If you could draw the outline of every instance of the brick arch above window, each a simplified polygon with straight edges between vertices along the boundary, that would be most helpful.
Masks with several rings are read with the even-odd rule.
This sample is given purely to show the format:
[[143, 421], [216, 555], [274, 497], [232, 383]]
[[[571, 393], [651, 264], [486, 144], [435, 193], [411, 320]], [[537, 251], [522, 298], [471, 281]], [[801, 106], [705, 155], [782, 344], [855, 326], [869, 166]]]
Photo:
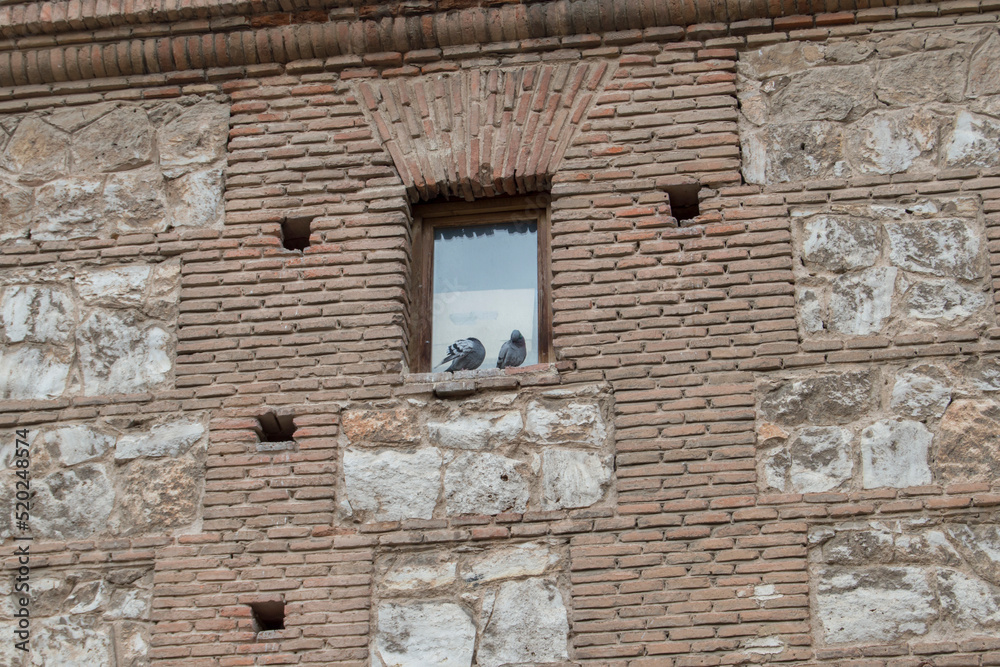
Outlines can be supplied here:
[[473, 69], [412, 77], [363, 81], [358, 85], [358, 95], [393, 160], [412, 202], [427, 201], [443, 196], [471, 199], [501, 195], [528, 194], [546, 189], [573, 135], [615, 67], [604, 60], [584, 63], [535, 64], [506, 69]]

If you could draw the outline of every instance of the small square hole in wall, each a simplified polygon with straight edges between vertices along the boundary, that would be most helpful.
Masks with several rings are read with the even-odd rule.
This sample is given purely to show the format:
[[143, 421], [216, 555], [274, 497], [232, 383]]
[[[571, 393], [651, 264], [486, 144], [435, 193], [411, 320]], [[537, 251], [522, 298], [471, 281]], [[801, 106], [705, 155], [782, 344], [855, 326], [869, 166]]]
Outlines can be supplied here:
[[285, 606], [283, 601], [278, 600], [276, 601], [267, 601], [252, 603], [250, 605], [255, 631], [260, 632], [284, 629]]
[[272, 411], [261, 415], [257, 418], [260, 425], [261, 439], [264, 442], [285, 442], [292, 441], [295, 428], [293, 421], [295, 416], [290, 414], [284, 415], [279, 415]]
[[302, 250], [310, 246], [311, 219], [289, 219], [282, 223], [282, 244], [285, 249], [292, 250]]
[[691, 184], [682, 184], [667, 186], [664, 189], [668, 195], [672, 215], [677, 219], [678, 223], [690, 220], [698, 216], [700, 212], [699, 205], [699, 198], [700, 184], [695, 183]]

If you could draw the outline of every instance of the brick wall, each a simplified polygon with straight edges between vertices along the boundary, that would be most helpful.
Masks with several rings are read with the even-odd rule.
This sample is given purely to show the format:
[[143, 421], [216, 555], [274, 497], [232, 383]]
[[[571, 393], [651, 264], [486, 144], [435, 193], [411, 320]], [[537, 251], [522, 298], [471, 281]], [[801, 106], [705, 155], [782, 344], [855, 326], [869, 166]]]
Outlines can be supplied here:
[[[555, 3], [540, 5], [335, 8], [322, 2], [242, 3], [0, 3], [0, 263], [1, 365], [11, 378], [39, 358], [67, 367], [62, 386], [7, 382], [0, 424], [31, 431], [36, 488], [34, 664], [184, 665], [377, 664], [422, 655], [405, 637], [420, 637], [479, 664], [546, 663], [689, 666], [767, 662], [880, 666], [995, 664], [999, 650], [1000, 582], [996, 575], [997, 429], [996, 227], [1000, 222], [999, 86], [989, 65], [999, 42], [995, 5], [965, 1], [892, 7]], [[412, 205], [446, 192], [456, 199], [550, 192], [554, 363], [529, 368], [448, 375], [410, 372]], [[123, 157], [99, 143], [90, 155], [80, 135], [111, 114], [141, 114], [153, 139]], [[168, 363], [158, 376], [107, 341], [156, 328]], [[558, 483], [546, 458], [579, 464], [582, 501], [555, 503], [545, 490]], [[99, 182], [75, 208], [87, 212], [53, 228], [60, 187], [84, 189], [86, 177]], [[701, 216], [681, 222], [671, 215], [669, 191], [699, 185]], [[157, 172], [165, 202], [149, 214], [149, 187], [112, 187], [130, 174]], [[282, 600], [286, 627], [261, 631], [250, 605]], [[90, 345], [111, 379], [97, 391], [77, 357]], [[459, 478], [457, 461], [473, 470], [506, 470], [504, 484]], [[129, 322], [88, 334], [88, 308]], [[307, 224], [311, 239], [305, 251], [285, 249], [282, 235]], [[483, 439], [472, 454], [454, 444], [444, 423]], [[294, 424], [294, 439], [268, 437], [269, 415]], [[222, 218], [187, 203], [224, 201]], [[107, 521], [69, 511], [71, 504], [106, 512]], [[488, 503], [480, 487], [513, 500], [510, 507]], [[4, 645], [0, 663], [21, 666], [19, 653]], [[193, 179], [225, 161], [221, 179]], [[204, 149], [228, 131], [223, 154]], [[388, 461], [416, 472], [390, 477]], [[10, 516], [0, 532], [12, 552]], [[209, 103], [229, 112], [196, 116]]]

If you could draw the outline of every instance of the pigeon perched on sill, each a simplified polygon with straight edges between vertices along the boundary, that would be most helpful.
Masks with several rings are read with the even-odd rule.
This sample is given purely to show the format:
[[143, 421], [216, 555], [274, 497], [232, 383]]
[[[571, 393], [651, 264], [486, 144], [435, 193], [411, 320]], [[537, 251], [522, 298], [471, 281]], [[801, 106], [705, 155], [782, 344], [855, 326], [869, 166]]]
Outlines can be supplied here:
[[526, 345], [524, 337], [519, 330], [513, 330], [509, 341], [505, 342], [502, 347], [499, 354], [497, 364], [497, 368], [503, 369], [503, 368], [520, 366], [524, 362], [526, 355]]
[[449, 346], [445, 357], [442, 362], [435, 367], [435, 369], [451, 361], [451, 365], [444, 372], [467, 370], [473, 370], [479, 367], [485, 359], [485, 347], [478, 339], [472, 337], [456, 341]]

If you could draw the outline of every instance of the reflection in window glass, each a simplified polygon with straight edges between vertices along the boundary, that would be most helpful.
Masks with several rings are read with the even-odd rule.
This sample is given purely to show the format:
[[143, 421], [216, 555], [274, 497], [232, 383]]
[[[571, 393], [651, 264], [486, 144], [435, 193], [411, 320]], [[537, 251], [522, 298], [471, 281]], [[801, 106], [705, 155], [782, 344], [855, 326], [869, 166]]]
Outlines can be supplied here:
[[486, 357], [480, 369], [494, 368], [501, 346], [510, 338], [512, 330], [519, 329], [526, 341], [527, 355], [522, 366], [538, 363], [538, 264], [537, 221], [526, 221], [500, 224], [457, 227], [442, 227], [434, 229], [432, 331], [432, 363], [437, 364], [444, 358], [448, 346], [456, 340], [472, 337], [478, 338], [486, 348]]

